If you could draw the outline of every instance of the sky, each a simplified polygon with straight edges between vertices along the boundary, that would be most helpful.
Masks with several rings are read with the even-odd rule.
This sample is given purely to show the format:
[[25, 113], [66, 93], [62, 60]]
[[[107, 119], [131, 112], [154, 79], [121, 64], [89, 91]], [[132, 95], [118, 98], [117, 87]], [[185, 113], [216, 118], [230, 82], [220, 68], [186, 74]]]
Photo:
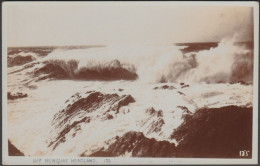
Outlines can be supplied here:
[[253, 39], [253, 10], [251, 7], [229, 6], [196, 6], [178, 5], [172, 2], [55, 2], [10, 2], [6, 4], [7, 10], [6, 24], [7, 30], [7, 46], [42, 46], [75, 45], [110, 44], [120, 44], [124, 43], [128, 44], [163, 44], [187, 42], [210, 42], [219, 41], [224, 38], [231, 37], [235, 34], [238, 34], [238, 40], [244, 41]]

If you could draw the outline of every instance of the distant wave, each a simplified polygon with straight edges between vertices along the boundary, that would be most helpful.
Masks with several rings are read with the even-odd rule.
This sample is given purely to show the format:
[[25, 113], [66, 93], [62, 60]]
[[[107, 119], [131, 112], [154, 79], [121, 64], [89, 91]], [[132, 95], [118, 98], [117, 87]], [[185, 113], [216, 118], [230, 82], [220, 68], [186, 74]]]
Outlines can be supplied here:
[[202, 82], [207, 83], [232, 83], [241, 82], [252, 83], [253, 79], [253, 50], [241, 45], [237, 45], [231, 40], [224, 40], [217, 45], [219, 46], [205, 50], [186, 53], [182, 53], [179, 47], [175, 46], [154, 47], [150, 46], [111, 46], [103, 48], [81, 49], [79, 50], [55, 51], [49, 54], [45, 59], [46, 63], [54, 65], [63, 71], [64, 78], [93, 80], [117, 80], [121, 79], [126, 80], [134, 80], [138, 78], [138, 80], [146, 82], [174, 82], [179, 83], [183, 82], [190, 83], [198, 83]]

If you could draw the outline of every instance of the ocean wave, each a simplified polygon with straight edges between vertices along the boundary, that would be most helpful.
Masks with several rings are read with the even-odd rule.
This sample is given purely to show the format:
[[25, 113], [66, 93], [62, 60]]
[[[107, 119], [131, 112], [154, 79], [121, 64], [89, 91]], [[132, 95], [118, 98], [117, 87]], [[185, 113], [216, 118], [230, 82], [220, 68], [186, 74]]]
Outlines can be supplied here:
[[62, 51], [55, 51], [45, 58], [45, 61], [56, 66], [59, 66], [64, 71], [67, 78], [75, 79], [98, 80], [117, 80], [121, 79], [128, 80], [133, 80], [137, 79], [144, 82], [172, 82], [179, 83], [183, 82], [190, 83], [232, 83], [241, 82], [252, 83], [253, 79], [253, 50], [243, 45], [237, 45], [233, 40], [224, 40], [218, 44], [218, 46], [206, 50], [184, 53], [176, 46], [163, 46], [159, 47], [145, 46], [110, 46], [103, 48], [98, 48]]
[[46, 79], [52, 78], [57, 79], [68, 79], [89, 80], [134, 80], [138, 77], [133, 66], [129, 65], [122, 64], [117, 60], [113, 60], [113, 61], [101, 64], [96, 64], [92, 62], [88, 62], [90, 63], [85, 67], [79, 67], [79, 62], [75, 60], [71, 60], [67, 62], [66, 61], [58, 60], [50, 60], [46, 62], [45, 63], [44, 61], [45, 65], [33, 72], [37, 76], [45, 75], [43, 77], [39, 77], [41, 80]]

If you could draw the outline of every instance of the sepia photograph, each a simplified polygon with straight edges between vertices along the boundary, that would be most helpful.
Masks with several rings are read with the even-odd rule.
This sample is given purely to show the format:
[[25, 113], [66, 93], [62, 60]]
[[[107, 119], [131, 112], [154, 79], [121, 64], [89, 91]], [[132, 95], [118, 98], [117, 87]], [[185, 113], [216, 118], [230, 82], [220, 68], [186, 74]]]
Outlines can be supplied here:
[[28, 165], [132, 164], [258, 164], [258, 108], [259, 4], [255, 2], [136, 2], [113, 1], [109, 2], [6, 2], [2, 3], [2, 133], [2, 165]]

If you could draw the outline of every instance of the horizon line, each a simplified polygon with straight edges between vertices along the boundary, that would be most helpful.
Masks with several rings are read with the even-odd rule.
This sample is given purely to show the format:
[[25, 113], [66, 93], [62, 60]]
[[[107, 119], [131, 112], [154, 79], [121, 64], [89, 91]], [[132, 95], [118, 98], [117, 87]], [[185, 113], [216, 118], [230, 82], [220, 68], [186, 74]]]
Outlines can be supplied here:
[[[85, 45], [81, 44], [79, 45], [75, 45], [71, 44], [73, 45], [40, 45], [32, 46], [34, 45], [20, 46], [7, 46], [7, 48], [16, 48], [31, 47], [58, 47], [56, 48], [61, 47], [105, 47], [109, 44], [93, 44]], [[209, 42], [181, 42], [169, 43], [170, 45], [173, 44], [188, 44], [203, 43], [219, 43], [222, 41], [211, 41]], [[253, 42], [255, 41], [247, 40], [245, 41], [235, 41], [235, 43], [249, 42]], [[169, 44], [164, 44], [167, 45]]]

